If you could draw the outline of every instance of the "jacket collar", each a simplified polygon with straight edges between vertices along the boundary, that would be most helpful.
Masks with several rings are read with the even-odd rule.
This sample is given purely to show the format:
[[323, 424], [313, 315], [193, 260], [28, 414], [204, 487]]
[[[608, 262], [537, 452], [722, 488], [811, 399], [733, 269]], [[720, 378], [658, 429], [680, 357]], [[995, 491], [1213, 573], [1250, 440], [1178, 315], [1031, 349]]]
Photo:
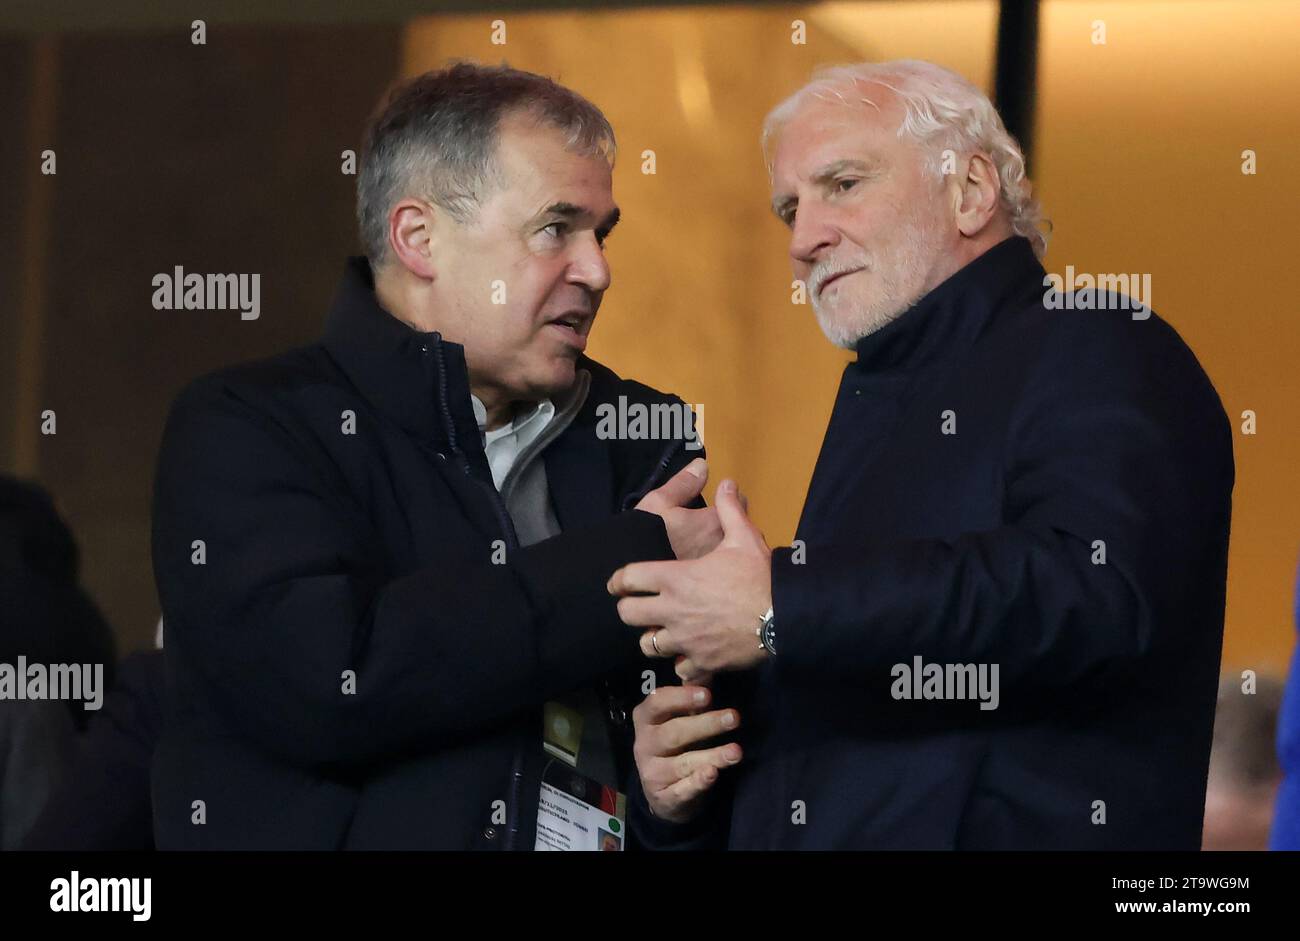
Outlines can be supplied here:
[[896, 319], [856, 344], [858, 359], [852, 367], [873, 374], [905, 373], [966, 348], [976, 339], [999, 309], [1043, 291], [1044, 270], [1033, 253], [1031, 243], [1023, 237], [1013, 236], [1001, 242], [960, 269]]
[[372, 270], [366, 257], [350, 257], [327, 317], [322, 344], [355, 386], [374, 407], [420, 441], [437, 445], [456, 444], [469, 456], [482, 451], [478, 425], [473, 412], [463, 346], [444, 339], [438, 332], [421, 332], [388, 313], [376, 300]]
[[[417, 439], [441, 449], [453, 445], [447, 429], [454, 431], [456, 447], [464, 454], [477, 476], [491, 486], [491, 477], [472, 404], [463, 346], [446, 340], [436, 332], [420, 332], [389, 314], [376, 300], [372, 272], [365, 257], [350, 258], [326, 319], [322, 345], [353, 385], [374, 408]], [[597, 406], [625, 394], [637, 401], [652, 401], [644, 387], [619, 381], [610, 371], [584, 356], [578, 362], [579, 369], [591, 373], [590, 386], [583, 385], [581, 404], [570, 401], [576, 390], [556, 398], [556, 410], [576, 406], [570, 425], [543, 450], [548, 483], [557, 517], [565, 529], [606, 519], [619, 494], [642, 483], [647, 471], [663, 451], [662, 442], [632, 442], [600, 440]]]

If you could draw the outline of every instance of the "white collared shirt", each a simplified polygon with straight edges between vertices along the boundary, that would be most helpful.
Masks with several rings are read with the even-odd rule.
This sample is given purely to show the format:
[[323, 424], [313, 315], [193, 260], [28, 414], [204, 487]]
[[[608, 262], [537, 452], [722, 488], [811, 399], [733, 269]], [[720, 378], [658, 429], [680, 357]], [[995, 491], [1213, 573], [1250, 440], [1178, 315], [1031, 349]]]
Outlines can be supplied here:
[[513, 420], [493, 430], [486, 430], [487, 418], [486, 408], [477, 396], [471, 395], [473, 409], [483, 440], [485, 450], [495, 486], [499, 489], [520, 454], [538, 436], [554, 417], [555, 411], [553, 403], [548, 400], [541, 401], [531, 410], [518, 413]]

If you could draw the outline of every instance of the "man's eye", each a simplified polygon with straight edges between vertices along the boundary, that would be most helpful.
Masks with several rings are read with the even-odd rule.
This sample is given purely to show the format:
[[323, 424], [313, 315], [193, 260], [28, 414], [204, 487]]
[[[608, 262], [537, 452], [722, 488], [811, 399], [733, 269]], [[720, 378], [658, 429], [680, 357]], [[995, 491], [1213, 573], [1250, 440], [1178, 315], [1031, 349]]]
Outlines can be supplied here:
[[557, 221], [547, 224], [541, 231], [545, 232], [553, 237], [558, 238], [568, 229], [566, 223]]
[[791, 209], [784, 212], [781, 217], [783, 222], [789, 227], [793, 226], [797, 212], [797, 209]]
[[853, 178], [843, 178], [836, 181], [835, 185], [837, 192], [844, 192], [856, 185], [859, 181]]

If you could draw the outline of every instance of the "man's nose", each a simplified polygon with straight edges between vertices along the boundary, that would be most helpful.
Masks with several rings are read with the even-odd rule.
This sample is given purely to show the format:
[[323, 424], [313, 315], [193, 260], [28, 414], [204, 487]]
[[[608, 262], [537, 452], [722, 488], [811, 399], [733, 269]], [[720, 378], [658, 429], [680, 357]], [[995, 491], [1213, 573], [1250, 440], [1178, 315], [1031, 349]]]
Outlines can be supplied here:
[[593, 233], [588, 232], [580, 239], [575, 247], [575, 253], [570, 265], [567, 280], [571, 283], [583, 285], [593, 292], [603, 292], [609, 287], [612, 277], [607, 258], [603, 249]]
[[792, 228], [789, 253], [794, 260], [811, 265], [816, 263], [824, 254], [826, 250], [834, 246], [839, 238], [837, 230], [829, 224], [822, 214], [810, 208], [797, 212]]

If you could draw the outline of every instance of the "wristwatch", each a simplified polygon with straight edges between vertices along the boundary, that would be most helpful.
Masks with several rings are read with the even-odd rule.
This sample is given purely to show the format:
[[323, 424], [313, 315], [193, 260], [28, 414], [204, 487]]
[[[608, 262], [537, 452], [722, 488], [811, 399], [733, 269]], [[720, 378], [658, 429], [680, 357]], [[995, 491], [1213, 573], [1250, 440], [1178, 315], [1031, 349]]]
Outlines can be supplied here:
[[774, 608], [770, 606], [766, 613], [759, 618], [759, 624], [755, 631], [761, 649], [766, 650], [770, 656], [776, 656], [775, 641]]

